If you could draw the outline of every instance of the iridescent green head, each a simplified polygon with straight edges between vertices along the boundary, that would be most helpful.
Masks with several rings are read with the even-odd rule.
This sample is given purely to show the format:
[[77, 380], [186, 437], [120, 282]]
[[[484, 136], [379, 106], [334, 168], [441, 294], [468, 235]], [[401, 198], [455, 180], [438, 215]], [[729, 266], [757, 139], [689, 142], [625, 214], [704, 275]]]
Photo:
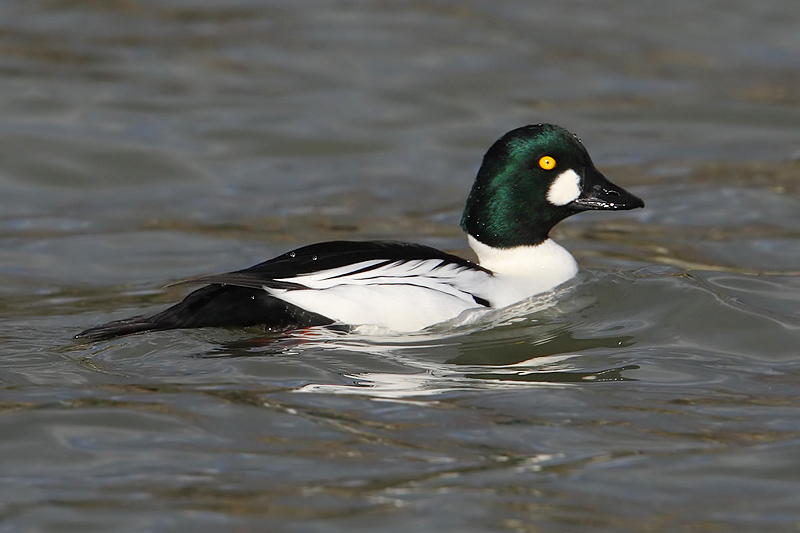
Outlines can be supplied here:
[[465, 231], [484, 244], [499, 248], [508, 248], [523, 245], [536, 245], [546, 240], [553, 226], [570, 215], [587, 210], [626, 210], [645, 206], [642, 200], [610, 182], [595, 168], [587, 151], [575, 135], [552, 123], [526, 126], [513, 130], [502, 137], [488, 150], [468, 198], [461, 225]]

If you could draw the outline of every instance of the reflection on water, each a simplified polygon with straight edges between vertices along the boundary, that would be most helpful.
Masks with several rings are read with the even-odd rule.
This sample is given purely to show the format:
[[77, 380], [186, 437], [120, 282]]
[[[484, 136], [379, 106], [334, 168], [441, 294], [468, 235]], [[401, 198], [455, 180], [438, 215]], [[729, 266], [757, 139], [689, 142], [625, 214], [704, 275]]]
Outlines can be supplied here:
[[423, 373], [413, 374], [392, 374], [366, 373], [344, 376], [352, 380], [352, 384], [343, 385], [310, 384], [297, 389], [297, 392], [311, 392], [327, 394], [361, 394], [377, 398], [389, 398], [393, 399], [423, 397], [458, 391], [485, 389], [495, 390], [523, 384], [536, 386], [614, 381], [632, 381], [622, 375], [624, 371], [639, 369], [635, 364], [622, 367], [595, 371], [546, 371], [524, 370], [513, 371], [487, 368], [455, 371], [446, 367], [432, 368]]

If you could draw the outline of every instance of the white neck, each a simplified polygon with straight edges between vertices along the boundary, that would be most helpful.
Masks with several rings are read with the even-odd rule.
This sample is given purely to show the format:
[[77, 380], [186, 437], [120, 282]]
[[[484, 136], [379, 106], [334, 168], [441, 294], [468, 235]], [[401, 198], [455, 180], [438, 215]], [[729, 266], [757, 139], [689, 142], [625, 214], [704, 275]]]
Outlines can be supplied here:
[[519, 246], [512, 248], [496, 248], [483, 244], [472, 236], [468, 236], [468, 243], [477, 255], [481, 266], [492, 271], [497, 282], [498, 297], [493, 306], [502, 306], [509, 305], [533, 295], [548, 291], [574, 277], [578, 270], [577, 262], [568, 251], [550, 239], [534, 246]]

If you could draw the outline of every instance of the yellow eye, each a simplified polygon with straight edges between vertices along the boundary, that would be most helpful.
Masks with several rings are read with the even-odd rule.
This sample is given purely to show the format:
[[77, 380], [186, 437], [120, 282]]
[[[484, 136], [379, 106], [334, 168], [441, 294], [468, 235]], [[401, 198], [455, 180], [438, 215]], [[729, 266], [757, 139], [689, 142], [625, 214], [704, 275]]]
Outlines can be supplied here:
[[540, 167], [545, 170], [551, 170], [556, 166], [556, 162], [554, 158], [550, 156], [543, 156], [538, 162]]

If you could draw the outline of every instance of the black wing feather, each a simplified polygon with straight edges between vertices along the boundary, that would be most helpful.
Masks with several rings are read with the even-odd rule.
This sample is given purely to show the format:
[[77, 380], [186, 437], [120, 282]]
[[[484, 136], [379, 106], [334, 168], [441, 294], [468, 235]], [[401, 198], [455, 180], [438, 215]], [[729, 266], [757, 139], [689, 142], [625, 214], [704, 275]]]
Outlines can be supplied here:
[[188, 279], [176, 284], [193, 283], [204, 283], [223, 284], [254, 288], [303, 289], [303, 285], [285, 281], [274, 281], [278, 279], [283, 279], [372, 260], [383, 260], [383, 262], [343, 274], [339, 277], [360, 273], [379, 268], [393, 262], [403, 261], [439, 259], [443, 262], [435, 268], [440, 268], [446, 264], [455, 264], [469, 269], [483, 271], [491, 275], [491, 271], [463, 258], [423, 245], [392, 241], [331, 241], [302, 247], [246, 269], [222, 274], [215, 274]]
[[331, 241], [307, 246], [289, 252], [267, 261], [237, 272], [238, 273], [258, 274], [268, 279], [287, 278], [322, 270], [331, 269], [370, 260], [404, 261], [415, 260], [440, 259], [449, 263], [454, 263], [472, 269], [489, 271], [463, 258], [423, 245], [392, 241]]

